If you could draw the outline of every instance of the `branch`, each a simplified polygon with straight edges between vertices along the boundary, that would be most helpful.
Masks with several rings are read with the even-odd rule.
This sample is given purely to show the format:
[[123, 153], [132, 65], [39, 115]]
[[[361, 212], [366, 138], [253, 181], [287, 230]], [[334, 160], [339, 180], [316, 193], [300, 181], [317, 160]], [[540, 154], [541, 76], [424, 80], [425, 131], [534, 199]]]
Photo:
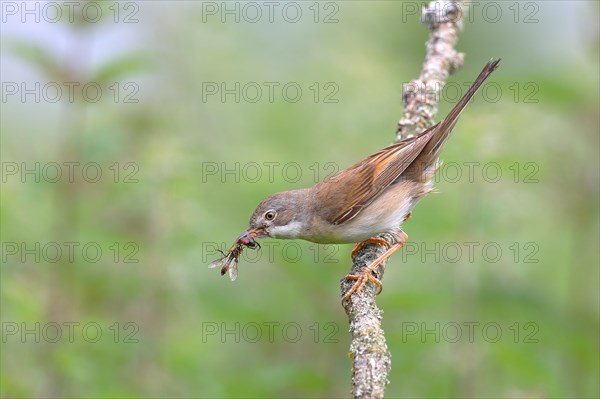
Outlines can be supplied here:
[[[461, 67], [464, 61], [464, 54], [456, 52], [454, 48], [458, 39], [458, 32], [462, 27], [462, 14], [465, 10], [458, 1], [443, 0], [436, 2], [431, 2], [428, 7], [423, 7], [422, 22], [428, 26], [430, 31], [430, 37], [427, 43], [425, 61], [419, 78], [403, 86], [403, 99], [404, 109], [403, 116], [398, 123], [396, 135], [396, 142], [409, 137], [416, 136], [434, 124], [433, 118], [437, 112], [437, 107], [443, 86], [449, 75]], [[440, 13], [445, 11], [445, 15]]]
[[[419, 78], [404, 86], [403, 93], [404, 112], [396, 130], [396, 142], [418, 134], [434, 124], [433, 118], [437, 111], [437, 106], [443, 85], [450, 74], [462, 66], [464, 56], [454, 50], [458, 33], [462, 26], [462, 14], [464, 10], [458, 1], [441, 0], [431, 2], [428, 6], [423, 8], [422, 22], [429, 26], [430, 34], [426, 49], [426, 54], [422, 70]], [[350, 354], [353, 363], [352, 372], [352, 393], [354, 398], [383, 398], [391, 366], [391, 355], [387, 347], [383, 330], [381, 326], [382, 312], [376, 305], [377, 288], [368, 282], [360, 294], [354, 293], [349, 300], [344, 302], [343, 306], [349, 319], [351, 337]], [[383, 253], [386, 248], [380, 245], [368, 244], [358, 253], [353, 262], [351, 274], [359, 274], [370, 263]], [[343, 279], [341, 283], [341, 297], [352, 287], [353, 282]], [[374, 272], [376, 278], [382, 280], [386, 264], [384, 261]], [[394, 238], [389, 234], [381, 234], [390, 245], [396, 244]]]

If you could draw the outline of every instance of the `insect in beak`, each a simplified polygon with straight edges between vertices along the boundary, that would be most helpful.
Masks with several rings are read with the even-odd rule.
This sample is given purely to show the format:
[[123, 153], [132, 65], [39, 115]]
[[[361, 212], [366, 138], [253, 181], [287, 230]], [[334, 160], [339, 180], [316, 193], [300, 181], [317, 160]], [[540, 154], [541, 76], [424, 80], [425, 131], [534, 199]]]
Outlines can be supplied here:
[[221, 267], [221, 276], [228, 272], [231, 281], [235, 281], [238, 274], [238, 262], [244, 247], [244, 246], [253, 249], [260, 249], [261, 247], [259, 243], [255, 241], [256, 232], [245, 230], [238, 238], [232, 247], [226, 253], [219, 250], [224, 257], [212, 262], [208, 266], [208, 268], [214, 268]]
[[237, 277], [237, 265], [239, 257], [241, 254], [243, 247], [241, 244], [237, 243], [226, 253], [220, 251], [223, 255], [223, 257], [215, 261], [211, 262], [208, 266], [208, 268], [214, 268], [221, 267], [221, 276], [228, 272], [231, 280], [235, 281]]

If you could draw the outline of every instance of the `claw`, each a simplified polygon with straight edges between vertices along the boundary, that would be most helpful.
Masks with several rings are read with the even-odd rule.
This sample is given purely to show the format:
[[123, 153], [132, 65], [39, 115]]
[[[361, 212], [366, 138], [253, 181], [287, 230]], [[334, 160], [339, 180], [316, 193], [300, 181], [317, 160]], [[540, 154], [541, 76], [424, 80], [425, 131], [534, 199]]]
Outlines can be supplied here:
[[374, 277], [371, 271], [364, 270], [364, 271], [357, 275], [351, 274], [347, 275], [344, 279], [352, 280], [356, 280], [356, 281], [351, 288], [345, 295], [343, 298], [343, 302], [349, 300], [351, 296], [355, 293], [360, 294], [361, 293], [368, 280], [374, 284], [379, 288], [377, 294], [381, 293], [383, 286], [380, 280]]
[[343, 297], [342, 303], [343, 303], [349, 300], [353, 294], [360, 294], [368, 281], [372, 282], [378, 289], [377, 294], [381, 293], [383, 286], [380, 280], [373, 275], [374, 270], [397, 250], [403, 247], [408, 237], [404, 232], [400, 232], [397, 237], [397, 243], [391, 246], [385, 240], [378, 238], [374, 238], [358, 243], [353, 251], [353, 258], [362, 247], [368, 243], [374, 243], [383, 244], [389, 248], [386, 251], [358, 274], [349, 274], [343, 279], [348, 280], [354, 280], [356, 281]]

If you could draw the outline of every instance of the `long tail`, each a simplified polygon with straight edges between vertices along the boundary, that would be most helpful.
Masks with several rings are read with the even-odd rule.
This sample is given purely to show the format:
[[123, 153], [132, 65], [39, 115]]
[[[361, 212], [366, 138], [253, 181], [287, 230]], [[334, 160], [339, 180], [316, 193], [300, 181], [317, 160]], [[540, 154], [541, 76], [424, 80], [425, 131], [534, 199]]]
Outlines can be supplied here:
[[465, 94], [443, 120], [422, 134], [430, 134], [431, 138], [421, 152], [408, 169], [412, 169], [411, 171], [423, 173], [436, 163], [447, 139], [462, 112], [471, 99], [476, 93], [480, 87], [489, 76], [498, 66], [500, 59], [496, 60], [492, 59], [487, 63], [474, 82]]

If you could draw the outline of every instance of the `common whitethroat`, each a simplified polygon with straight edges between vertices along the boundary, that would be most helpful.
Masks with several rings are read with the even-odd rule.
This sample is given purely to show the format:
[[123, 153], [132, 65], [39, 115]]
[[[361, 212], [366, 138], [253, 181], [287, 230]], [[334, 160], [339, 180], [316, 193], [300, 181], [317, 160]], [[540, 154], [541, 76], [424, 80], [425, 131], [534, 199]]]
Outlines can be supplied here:
[[[490, 74], [496, 69], [500, 60], [491, 60], [485, 66], [469, 89], [444, 119], [416, 137], [408, 138], [387, 147], [309, 188], [300, 189], [276, 193], [268, 197], [258, 205], [251, 216], [249, 226], [238, 238], [231, 250], [221, 259], [212, 263], [209, 267], [221, 266], [222, 275], [229, 270], [232, 280], [237, 277], [237, 260], [244, 246], [257, 247], [256, 238], [269, 237], [281, 239], [302, 239], [321, 244], [332, 243], [357, 243], [352, 252], [352, 258], [365, 243], [377, 243], [387, 246], [387, 250], [358, 274], [349, 274], [344, 278], [356, 281], [343, 298], [347, 301], [353, 293], [360, 293], [368, 280], [381, 289], [383, 284], [372, 274], [376, 267], [404, 245], [408, 237], [401, 229], [401, 225], [409, 216], [416, 203], [433, 189], [432, 179], [439, 167], [439, 156], [451, 132], [464, 108]], [[390, 245], [384, 239], [374, 237], [382, 233], [390, 233], [397, 243]]]

